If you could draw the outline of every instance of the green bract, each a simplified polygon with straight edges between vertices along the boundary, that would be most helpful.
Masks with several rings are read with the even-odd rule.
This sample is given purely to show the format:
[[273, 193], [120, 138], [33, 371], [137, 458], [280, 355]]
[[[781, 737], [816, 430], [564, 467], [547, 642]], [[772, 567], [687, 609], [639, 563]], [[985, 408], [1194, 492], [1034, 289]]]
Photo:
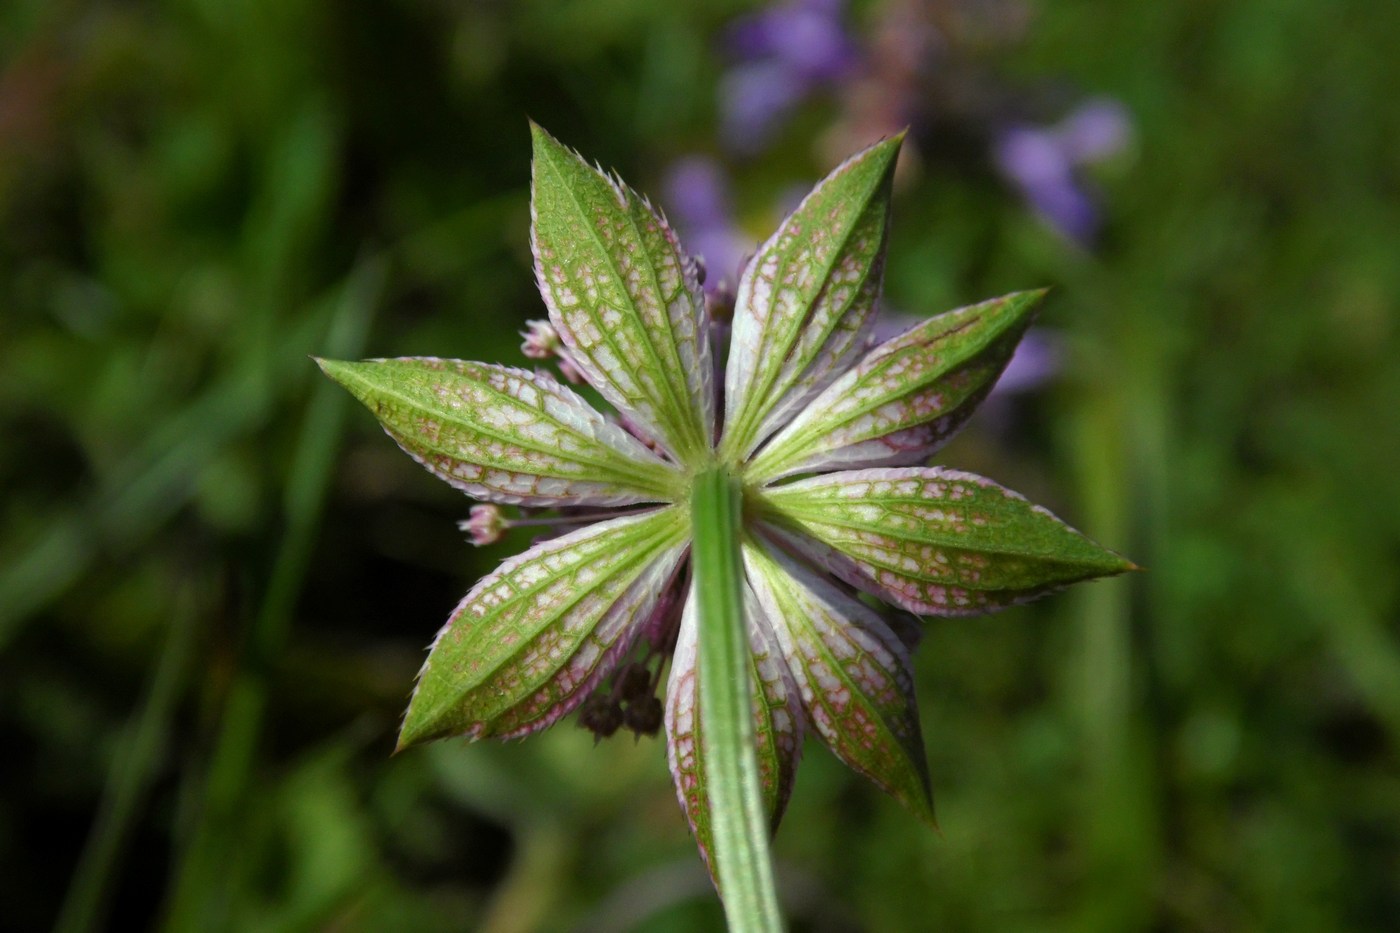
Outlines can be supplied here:
[[815, 733], [841, 759], [931, 824], [933, 812], [905, 634], [854, 595], [856, 589], [920, 615], [962, 615], [995, 610], [1071, 583], [1132, 568], [1040, 508], [982, 477], [923, 465], [983, 400], [1010, 358], [1042, 293], [1023, 292], [937, 316], [872, 350], [869, 345], [886, 247], [891, 180], [900, 138], [880, 142], [843, 163], [812, 192], [755, 255], [740, 279], [725, 370], [717, 373], [712, 326], [695, 264], [659, 213], [619, 181], [603, 174], [535, 127], [532, 242], [538, 281], [564, 362], [616, 409], [605, 416], [549, 375], [487, 364], [428, 359], [320, 362], [326, 372], [361, 399], [405, 450], [444, 480], [485, 502], [555, 509], [560, 521], [584, 526], [535, 545], [475, 585], [434, 642], [403, 724], [401, 746], [445, 736], [521, 736], [548, 725], [588, 701], [584, 722], [601, 735], [625, 724], [649, 732], [661, 710], [649, 691], [670, 657], [664, 712], [670, 763], [683, 809], [722, 886], [732, 884], [723, 860], [753, 849], [753, 819], [717, 825], [717, 808], [750, 809], [775, 828], [790, 792], [804, 736]]

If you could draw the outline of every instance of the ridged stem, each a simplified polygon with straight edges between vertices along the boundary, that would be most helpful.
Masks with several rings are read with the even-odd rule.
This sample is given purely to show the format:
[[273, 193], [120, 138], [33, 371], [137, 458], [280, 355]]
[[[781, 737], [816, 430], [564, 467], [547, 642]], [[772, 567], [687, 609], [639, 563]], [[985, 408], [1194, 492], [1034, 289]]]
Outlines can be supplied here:
[[712, 847], [710, 857], [731, 931], [780, 931], [782, 924], [772, 875], [768, 823], [762, 808], [749, 682], [749, 644], [743, 610], [740, 546], [742, 492], [740, 484], [721, 466], [697, 476], [692, 494], [693, 562], [698, 610], [699, 731], [703, 749], [703, 779], [711, 811]]

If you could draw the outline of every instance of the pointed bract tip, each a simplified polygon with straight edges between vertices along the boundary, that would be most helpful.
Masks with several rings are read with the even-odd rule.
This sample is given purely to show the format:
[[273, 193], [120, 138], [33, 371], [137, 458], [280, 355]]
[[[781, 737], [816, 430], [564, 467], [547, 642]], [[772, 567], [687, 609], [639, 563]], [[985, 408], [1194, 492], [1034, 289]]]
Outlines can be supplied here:
[[937, 833], [942, 835], [935, 811], [931, 786], [926, 784], [923, 798], [918, 801], [919, 806], [910, 808], [923, 824]]
[[1105, 563], [1105, 575], [1115, 575], [1132, 572], [1140, 572], [1144, 569], [1133, 561], [1114, 550], [1098, 545], [1107, 559]]
[[1015, 317], [1025, 321], [1027, 328], [1040, 315], [1044, 300], [1050, 289], [1046, 287], [1019, 292], [1011, 294]]
[[551, 165], [551, 171], [575, 174], [574, 183], [590, 174], [602, 177], [615, 189], [621, 189], [622, 183], [596, 165], [590, 165], [577, 150], [567, 145], [537, 123], [531, 121], [532, 149], [532, 177], [537, 188], [540, 182], [539, 173], [544, 165]]
[[339, 383], [344, 384], [344, 376], [352, 364], [346, 361], [336, 360], [313, 356], [312, 359], [326, 376]]
[[[395, 755], [414, 747], [444, 736], [422, 728], [420, 724], [417, 728], [412, 721], [407, 718], [400, 728], [397, 738], [394, 751]], [[411, 705], [406, 715], [411, 714], [413, 709]]]
[[1107, 548], [1101, 548], [1104, 553], [1104, 558], [1094, 570], [1094, 575], [1087, 579], [1105, 579], [1115, 577], [1127, 573], [1145, 572], [1145, 568]]
[[532, 119], [529, 122], [532, 146], [532, 167], [534, 171], [538, 171], [539, 163], [549, 155], [553, 153], [568, 151], [566, 147], [544, 128]]
[[336, 360], [331, 359], [317, 358], [316, 362], [326, 376], [351, 393], [354, 397], [367, 404], [369, 390], [363, 378], [367, 366], [373, 366], [373, 363]]
[[942, 831], [939, 824], [935, 810], [934, 793], [932, 783], [926, 772], [921, 777], [923, 794], [916, 801], [917, 805], [908, 807], [925, 826], [942, 836]]
[[1037, 314], [1041, 303], [1050, 290], [1047, 286], [1043, 288], [1031, 289], [1012, 292], [987, 302], [984, 304], [997, 304], [1006, 309], [1014, 312], [1017, 316], [1021, 316]]
[[537, 158], [542, 154], [547, 152], [564, 154], [582, 163], [584, 161], [580, 155], [535, 121], [530, 120], [529, 125], [531, 134], [533, 155]]
[[454, 737], [455, 733], [441, 730], [435, 731], [421, 728], [415, 729], [411, 728], [409, 723], [405, 722], [401, 727], [395, 741], [395, 745], [391, 756], [395, 756], [412, 749], [442, 739]]
[[851, 154], [823, 180], [822, 186], [836, 177], [858, 168], [866, 168], [877, 165], [881, 168], [881, 175], [887, 182], [892, 180], [899, 153], [905, 134], [903, 130], [893, 136], [881, 139]]
[[869, 146], [865, 151], [867, 156], [885, 159], [889, 161], [891, 165], [896, 161], [907, 131], [901, 131], [894, 135], [883, 139]]

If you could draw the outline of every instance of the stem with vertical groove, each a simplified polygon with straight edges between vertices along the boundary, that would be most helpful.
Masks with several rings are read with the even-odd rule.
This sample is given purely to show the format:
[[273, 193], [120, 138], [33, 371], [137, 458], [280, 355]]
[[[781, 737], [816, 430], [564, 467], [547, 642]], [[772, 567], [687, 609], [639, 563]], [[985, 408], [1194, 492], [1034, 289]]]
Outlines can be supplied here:
[[782, 927], [772, 875], [768, 826], [762, 807], [748, 673], [750, 649], [743, 609], [740, 547], [742, 490], [738, 482], [724, 467], [717, 467], [696, 477], [692, 495], [693, 559], [698, 615], [699, 732], [702, 745], [702, 778], [709, 798], [712, 840], [711, 859], [731, 931], [779, 931]]

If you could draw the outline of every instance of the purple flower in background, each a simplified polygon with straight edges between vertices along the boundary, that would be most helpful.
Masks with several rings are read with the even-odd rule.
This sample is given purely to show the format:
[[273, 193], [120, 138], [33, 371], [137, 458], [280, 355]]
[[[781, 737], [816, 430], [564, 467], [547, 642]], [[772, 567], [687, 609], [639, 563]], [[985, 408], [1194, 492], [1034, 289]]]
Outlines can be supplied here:
[[1131, 118], [1123, 104], [1109, 98], [1100, 97], [1089, 100], [1077, 108], [1057, 127], [1061, 143], [1066, 153], [1078, 163], [1085, 164], [1107, 159], [1123, 150], [1131, 142], [1132, 130]]
[[721, 134], [731, 149], [747, 153], [758, 151], [766, 145], [776, 124], [808, 95], [810, 88], [779, 62], [762, 61], [737, 67], [723, 76], [720, 83]]
[[844, 151], [909, 127], [905, 172], [917, 171], [921, 151], [955, 161], [971, 153], [991, 161], [1038, 216], [1066, 239], [1086, 249], [1093, 244], [1101, 225], [1100, 205], [1083, 169], [1124, 149], [1132, 134], [1131, 118], [1121, 103], [1102, 97], [1083, 102], [1058, 124], [1048, 125], [1029, 115], [1007, 124], [1006, 113], [1026, 113], [1033, 96], [1009, 83], [988, 64], [988, 48], [1012, 47], [1023, 37], [1029, 22], [1028, 8], [1020, 2], [897, 0], [876, 4], [867, 35], [847, 31], [843, 23], [844, 0], [785, 0], [733, 22], [724, 37], [731, 64], [719, 85], [720, 133], [727, 150], [745, 156], [766, 147], [781, 124], [795, 109], [816, 97], [834, 98], [842, 113], [822, 138], [822, 148]]
[[695, 253], [703, 259], [706, 270], [704, 285], [706, 292], [713, 294], [727, 283], [729, 288], [736, 286], [741, 265], [755, 244], [741, 234], [734, 223], [727, 178], [722, 167], [715, 160], [702, 156], [691, 156], [676, 162], [669, 171], [665, 183], [666, 199], [676, 224]]
[[738, 56], [752, 60], [768, 57], [781, 61], [796, 73], [813, 80], [833, 80], [843, 75], [854, 56], [853, 47], [840, 22], [843, 5], [842, 0], [791, 0], [735, 22], [730, 32], [731, 47]]
[[994, 158], [999, 169], [1019, 190], [1024, 198], [1043, 219], [1063, 235], [1081, 245], [1089, 245], [1097, 235], [1100, 219], [1097, 202], [1080, 176], [1083, 166], [1108, 158], [1125, 148], [1131, 136], [1131, 121], [1124, 107], [1115, 101], [1100, 98], [1084, 103], [1056, 126], [1015, 125], [1003, 131], [994, 143]]
[[738, 152], [754, 152], [764, 146], [779, 121], [814, 90], [834, 82], [849, 73], [857, 58], [855, 46], [841, 24], [842, 0], [790, 0], [735, 22], [727, 37], [727, 43], [738, 64], [721, 79], [720, 102], [722, 133], [727, 143]]

